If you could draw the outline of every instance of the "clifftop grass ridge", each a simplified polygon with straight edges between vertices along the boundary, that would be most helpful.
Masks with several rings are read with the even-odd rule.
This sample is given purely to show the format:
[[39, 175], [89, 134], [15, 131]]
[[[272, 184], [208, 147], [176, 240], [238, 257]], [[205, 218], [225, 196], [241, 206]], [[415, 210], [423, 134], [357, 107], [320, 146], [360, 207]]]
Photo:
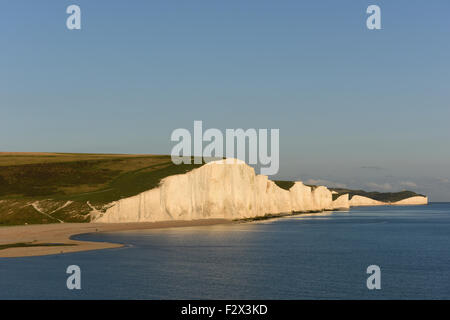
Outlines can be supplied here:
[[89, 218], [89, 213], [94, 209], [102, 210], [105, 205], [111, 202], [135, 195], [158, 186], [161, 179], [168, 176], [187, 172], [202, 165], [174, 165], [168, 155], [86, 154], [46, 153], [0, 153], [0, 225], [5, 225], [66, 222], [87, 222]]

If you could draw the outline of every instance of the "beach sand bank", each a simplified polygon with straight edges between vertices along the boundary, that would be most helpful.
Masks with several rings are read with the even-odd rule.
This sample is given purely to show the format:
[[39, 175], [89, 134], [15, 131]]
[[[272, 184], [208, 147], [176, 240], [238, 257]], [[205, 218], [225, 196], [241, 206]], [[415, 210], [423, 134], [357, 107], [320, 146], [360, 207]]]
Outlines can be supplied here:
[[[204, 220], [180, 221], [125, 223], [73, 223], [51, 224], [0, 227], [0, 247], [6, 245], [23, 244], [23, 243], [35, 245], [44, 244], [44, 246], [22, 247], [12, 247], [0, 250], [0, 258], [39, 256], [46, 255], [95, 250], [122, 247], [122, 244], [102, 242], [76, 241], [69, 238], [75, 235], [99, 232], [129, 231], [134, 230], [184, 227], [195, 226], [203, 226], [232, 223], [232, 221], [224, 219], [206, 219]], [[53, 246], [50, 244], [64, 244], [67, 246]]]

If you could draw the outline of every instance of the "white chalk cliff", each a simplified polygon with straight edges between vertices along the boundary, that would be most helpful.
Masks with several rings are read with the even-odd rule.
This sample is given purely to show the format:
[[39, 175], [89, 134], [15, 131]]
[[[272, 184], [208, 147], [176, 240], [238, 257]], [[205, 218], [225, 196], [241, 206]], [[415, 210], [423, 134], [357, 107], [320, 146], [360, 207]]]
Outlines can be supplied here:
[[[132, 197], [123, 199], [110, 204], [104, 213], [92, 213], [92, 222], [116, 223], [121, 222], [150, 222], [174, 220], [190, 220], [220, 218], [225, 219], [239, 219], [263, 216], [267, 214], [319, 211], [349, 208], [354, 205], [372, 205], [385, 204], [377, 201], [355, 195], [350, 201], [348, 195], [342, 195], [333, 201], [332, 191], [323, 186], [313, 188], [305, 185], [301, 182], [297, 182], [288, 190], [282, 189], [264, 175], [255, 175], [254, 169], [242, 161], [231, 159], [212, 162], [186, 173], [167, 177], [162, 180], [159, 187], [149, 190]], [[415, 199], [412, 201], [418, 203], [423, 200]]]
[[428, 197], [418, 196], [414, 196], [406, 199], [404, 199], [390, 204], [393, 205], [420, 205], [427, 204], [428, 202]]
[[358, 195], [355, 195], [351, 198], [350, 202], [350, 206], [370, 206], [385, 205], [385, 203], [380, 201], [375, 200], [370, 198]]

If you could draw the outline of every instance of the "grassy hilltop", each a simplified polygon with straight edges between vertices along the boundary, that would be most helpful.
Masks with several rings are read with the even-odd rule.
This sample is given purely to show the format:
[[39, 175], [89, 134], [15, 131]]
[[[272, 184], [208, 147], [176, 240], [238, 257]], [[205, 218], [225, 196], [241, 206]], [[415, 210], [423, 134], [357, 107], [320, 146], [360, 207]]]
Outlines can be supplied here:
[[157, 186], [162, 178], [176, 174], [184, 173], [201, 165], [173, 165], [170, 156], [160, 155], [85, 154], [47, 153], [0, 153], [0, 225], [66, 222], [86, 222], [89, 218], [88, 213], [94, 209], [102, 210], [105, 205], [113, 201], [132, 196]]

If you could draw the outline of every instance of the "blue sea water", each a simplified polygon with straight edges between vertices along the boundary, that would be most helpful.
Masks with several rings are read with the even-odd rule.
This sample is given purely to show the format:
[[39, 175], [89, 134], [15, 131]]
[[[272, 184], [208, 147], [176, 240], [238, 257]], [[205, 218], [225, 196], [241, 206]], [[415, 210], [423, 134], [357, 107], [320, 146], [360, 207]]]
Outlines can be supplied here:
[[[0, 259], [0, 299], [7, 299], [450, 299], [450, 203], [433, 203], [427, 206], [353, 208], [349, 211], [299, 216], [240, 224], [79, 235], [76, 239], [125, 243], [126, 247], [122, 248], [38, 257]], [[66, 267], [74, 264], [81, 267], [81, 290], [68, 290], [66, 286]], [[381, 290], [368, 290], [366, 284], [367, 276], [366, 270], [369, 265], [378, 265], [381, 270]]]

